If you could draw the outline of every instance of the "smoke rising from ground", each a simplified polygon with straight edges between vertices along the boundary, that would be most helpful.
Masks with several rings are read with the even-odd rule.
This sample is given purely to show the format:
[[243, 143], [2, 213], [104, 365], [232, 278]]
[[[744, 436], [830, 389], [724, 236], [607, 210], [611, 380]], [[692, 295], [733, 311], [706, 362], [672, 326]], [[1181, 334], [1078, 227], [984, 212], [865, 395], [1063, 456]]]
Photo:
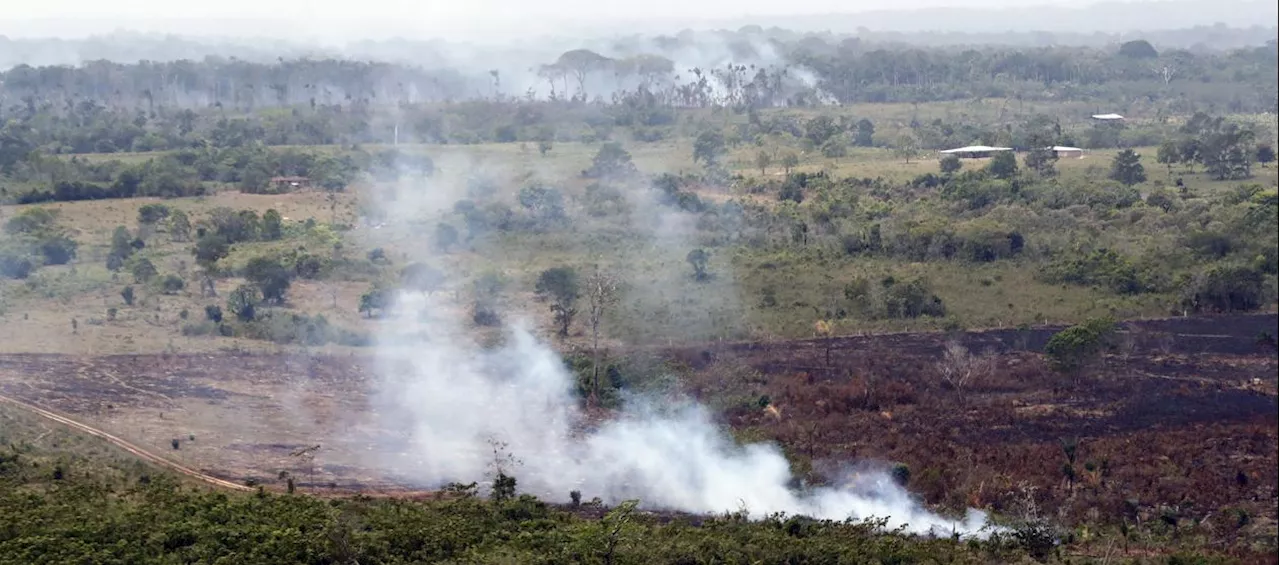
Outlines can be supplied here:
[[[518, 322], [508, 328], [505, 345], [487, 349], [466, 334], [448, 298], [402, 291], [378, 341], [380, 383], [372, 399], [383, 429], [394, 430], [397, 437], [380, 451], [378, 466], [426, 487], [438, 487], [450, 482], [488, 482], [501, 455], [513, 455], [520, 463], [503, 471], [519, 479], [519, 490], [552, 501], [567, 501], [574, 490], [611, 504], [634, 498], [650, 508], [709, 513], [744, 510], [756, 518], [779, 512], [828, 519], [889, 518], [888, 527], [904, 526], [909, 533], [984, 535], [985, 514], [972, 509], [963, 520], [952, 520], [927, 512], [881, 470], [850, 475], [845, 485], [796, 492], [787, 459], [771, 444], [736, 445], [702, 406], [683, 398], [629, 398], [620, 415], [591, 429], [578, 407], [574, 380], [558, 354]], [[401, 196], [387, 209], [389, 228], [449, 199], [448, 187], [409, 191], [419, 197]], [[495, 443], [507, 446], [495, 454]]]

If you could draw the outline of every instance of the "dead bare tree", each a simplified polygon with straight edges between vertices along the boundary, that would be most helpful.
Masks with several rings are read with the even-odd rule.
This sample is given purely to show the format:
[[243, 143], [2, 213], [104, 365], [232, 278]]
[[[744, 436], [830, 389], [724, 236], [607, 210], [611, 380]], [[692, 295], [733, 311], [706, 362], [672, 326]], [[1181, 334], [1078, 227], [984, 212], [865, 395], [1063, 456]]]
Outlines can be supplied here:
[[592, 396], [595, 397], [599, 390], [599, 375], [600, 355], [599, 348], [600, 326], [605, 313], [618, 301], [618, 291], [619, 283], [617, 277], [610, 273], [602, 270], [597, 265], [586, 281], [587, 295], [589, 306], [589, 322], [592, 334], [593, 371], [592, 378]]
[[938, 370], [943, 380], [956, 390], [961, 392], [975, 380], [980, 379], [992, 370], [990, 358], [974, 356], [965, 346], [953, 341], [946, 345], [943, 358], [937, 365]]
[[308, 475], [310, 482], [314, 485], [314, 463], [315, 453], [321, 448], [320, 444], [296, 449], [289, 455], [306, 462], [308, 467]]

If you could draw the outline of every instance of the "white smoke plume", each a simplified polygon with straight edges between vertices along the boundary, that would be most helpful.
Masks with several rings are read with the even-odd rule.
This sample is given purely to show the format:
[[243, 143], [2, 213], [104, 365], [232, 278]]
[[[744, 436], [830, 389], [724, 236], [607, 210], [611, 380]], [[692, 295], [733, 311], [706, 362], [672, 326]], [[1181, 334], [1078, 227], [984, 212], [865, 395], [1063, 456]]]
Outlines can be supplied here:
[[490, 440], [502, 441], [521, 464], [507, 472], [517, 477], [521, 490], [555, 502], [567, 500], [572, 489], [613, 504], [634, 497], [647, 507], [711, 514], [744, 509], [755, 518], [777, 512], [826, 519], [889, 518], [888, 526], [920, 534], [985, 536], [986, 515], [972, 509], [963, 520], [952, 520], [927, 512], [883, 472], [862, 473], [857, 480], [837, 488], [818, 488], [802, 494], [791, 490], [789, 464], [775, 445], [763, 444], [738, 446], [714, 424], [704, 408], [688, 401], [660, 404], [636, 401], [619, 417], [586, 432], [573, 390], [573, 380], [557, 354], [521, 327], [512, 327], [507, 345], [488, 351], [464, 337], [441, 316], [422, 316], [434, 306], [419, 294], [404, 293], [379, 347], [383, 380], [376, 399], [385, 428], [400, 430], [403, 442], [381, 463], [399, 476], [427, 485], [484, 480], [495, 462]]
[[[537, 339], [522, 322], [509, 327], [504, 345], [486, 349], [467, 332], [448, 293], [424, 294], [401, 292], [396, 307], [388, 313], [377, 346], [380, 380], [372, 399], [381, 429], [395, 431], [379, 451], [379, 467], [428, 489], [452, 483], [486, 482], [495, 464], [494, 442], [500, 442], [520, 464], [505, 471], [518, 479], [519, 490], [552, 501], [568, 501], [571, 491], [612, 504], [638, 498], [644, 507], [700, 513], [719, 513], [742, 510], [757, 518], [780, 512], [832, 520], [887, 518], [889, 527], [920, 534], [987, 536], [986, 514], [972, 509], [963, 519], [953, 520], [928, 512], [882, 470], [852, 474], [846, 483], [830, 488], [794, 489], [789, 464], [778, 447], [771, 444], [737, 445], [702, 406], [687, 399], [629, 398], [620, 414], [602, 423], [587, 422], [575, 393], [575, 379], [555, 350]], [[389, 232], [421, 215], [442, 209], [460, 190], [451, 182], [435, 182], [427, 188], [405, 186], [386, 208]]]

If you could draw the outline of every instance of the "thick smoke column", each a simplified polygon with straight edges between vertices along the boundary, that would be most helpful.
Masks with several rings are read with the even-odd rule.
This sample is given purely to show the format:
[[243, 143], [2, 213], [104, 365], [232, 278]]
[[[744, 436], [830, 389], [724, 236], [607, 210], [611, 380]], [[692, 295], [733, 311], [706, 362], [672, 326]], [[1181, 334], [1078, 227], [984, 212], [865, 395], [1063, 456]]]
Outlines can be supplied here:
[[[778, 512], [833, 520], [888, 518], [890, 527], [904, 526], [912, 533], [984, 535], [985, 514], [972, 509], [963, 521], [949, 520], [926, 511], [883, 472], [860, 472], [848, 484], [798, 493], [792, 489], [789, 463], [777, 447], [769, 444], [738, 445], [716, 425], [703, 407], [686, 399], [629, 399], [622, 414], [589, 430], [578, 407], [574, 380], [558, 354], [520, 325], [512, 326], [504, 346], [483, 348], [461, 327], [457, 310], [440, 292], [432, 296], [403, 291], [385, 323], [377, 345], [381, 381], [372, 399], [383, 430], [394, 430], [394, 445], [381, 446], [379, 466], [426, 487], [486, 480], [496, 463], [492, 441], [502, 442], [521, 465], [507, 471], [517, 478], [520, 490], [548, 500], [566, 501], [571, 490], [612, 503], [639, 498], [643, 506], [700, 513], [719, 513], [744, 509], [755, 518]], [[428, 187], [403, 186], [386, 206], [387, 229], [375, 233], [385, 237], [423, 217], [445, 209], [461, 192], [459, 184], [438, 178]], [[661, 226], [667, 238], [689, 236], [687, 226], [652, 207], [638, 213], [637, 224]], [[447, 163], [443, 170], [472, 171], [479, 165], [464, 159]]]
[[506, 346], [488, 351], [462, 337], [440, 318], [423, 321], [422, 312], [433, 308], [421, 295], [405, 293], [380, 347], [384, 380], [379, 400], [386, 426], [404, 433], [400, 454], [383, 462], [406, 477], [432, 485], [483, 480], [495, 460], [489, 440], [503, 441], [522, 464], [512, 472], [522, 490], [550, 500], [565, 500], [572, 489], [613, 502], [636, 497], [649, 507], [708, 513], [745, 509], [756, 518], [776, 511], [828, 519], [887, 517], [891, 528], [903, 524], [910, 533], [982, 535], [986, 515], [973, 509], [963, 521], [952, 521], [926, 512], [883, 473], [862, 474], [858, 483], [797, 494], [787, 486], [791, 478], [788, 463], [776, 446], [763, 444], [737, 446], [713, 424], [703, 407], [690, 403], [664, 407], [635, 400], [622, 416], [590, 432], [576, 433], [582, 421], [573, 392], [573, 381], [557, 354], [522, 328], [513, 328]]

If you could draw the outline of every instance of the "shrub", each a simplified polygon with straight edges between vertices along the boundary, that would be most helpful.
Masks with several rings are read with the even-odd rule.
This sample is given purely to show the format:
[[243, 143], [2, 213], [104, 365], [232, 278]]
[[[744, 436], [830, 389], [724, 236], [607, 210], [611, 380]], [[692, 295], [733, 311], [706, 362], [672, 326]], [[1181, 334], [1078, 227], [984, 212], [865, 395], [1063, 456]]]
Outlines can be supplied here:
[[135, 299], [135, 294], [134, 290], [132, 286], [126, 286], [121, 292], [121, 296], [127, 306], [133, 306]]
[[1265, 279], [1262, 273], [1252, 268], [1237, 266], [1216, 266], [1185, 282], [1182, 288], [1183, 298], [1182, 303], [1184, 307], [1195, 312], [1222, 312], [1251, 311], [1259, 309], [1263, 304], [1266, 297], [1264, 293]]
[[0, 276], [15, 279], [26, 279], [36, 267], [27, 255], [12, 249], [0, 249]]
[[169, 274], [162, 280], [162, 289], [165, 294], [174, 294], [181, 291], [185, 288], [185, 281], [179, 276], [175, 274]]
[[1051, 337], [1045, 347], [1045, 353], [1048, 357], [1053, 368], [1062, 371], [1074, 371], [1082, 368], [1111, 346], [1116, 330], [1116, 323], [1108, 318], [1099, 318], [1062, 330]]

